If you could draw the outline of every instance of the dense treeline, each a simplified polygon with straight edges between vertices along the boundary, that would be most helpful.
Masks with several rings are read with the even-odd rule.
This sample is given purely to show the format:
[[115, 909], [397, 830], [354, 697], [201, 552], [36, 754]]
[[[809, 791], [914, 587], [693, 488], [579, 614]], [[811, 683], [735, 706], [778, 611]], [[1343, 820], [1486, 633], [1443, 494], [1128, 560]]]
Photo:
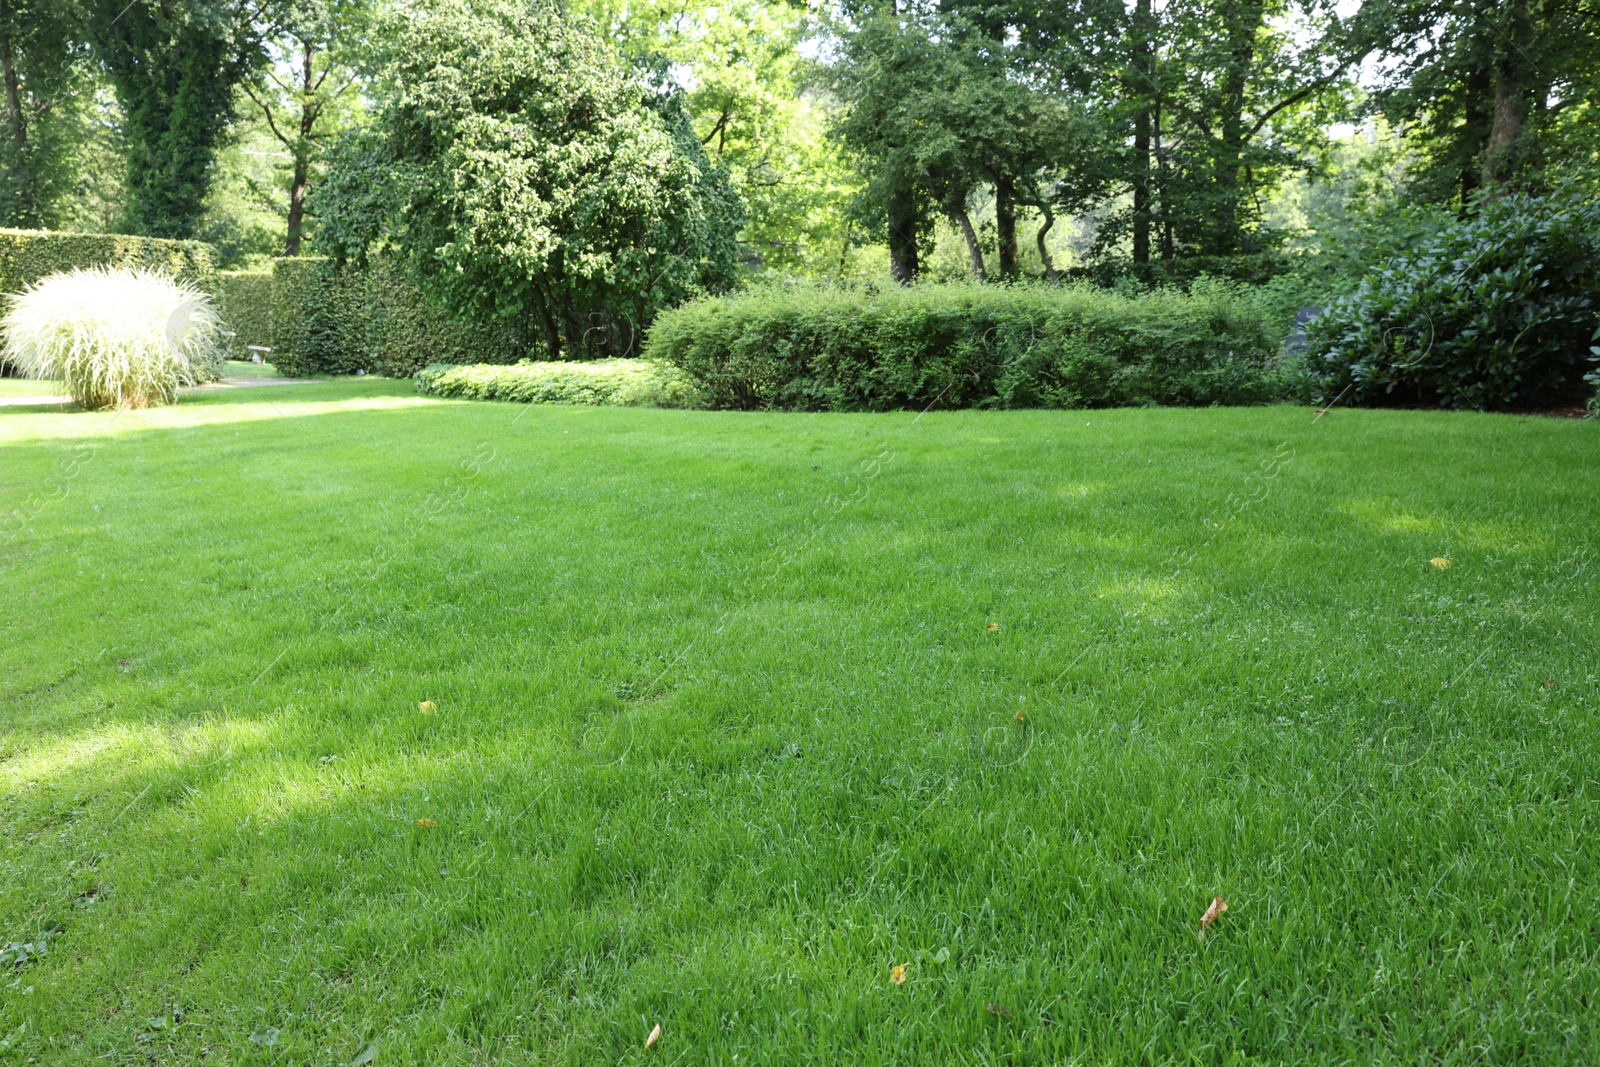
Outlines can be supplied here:
[[229, 266], [312, 251], [359, 265], [380, 254], [417, 280], [434, 300], [512, 324], [524, 348], [628, 354], [655, 309], [754, 275], [1118, 279], [1183, 281], [1200, 273], [1311, 278], [1373, 266], [1352, 244], [1385, 248], [1504, 193], [1600, 192], [1600, 8], [1595, 0], [1168, 0], [1002, 0], [850, 0], [814, 7], [777, 0], [620, 3], [612, 0], [291, 0], [0, 0], [5, 136], [0, 137], [0, 224], [208, 239]]

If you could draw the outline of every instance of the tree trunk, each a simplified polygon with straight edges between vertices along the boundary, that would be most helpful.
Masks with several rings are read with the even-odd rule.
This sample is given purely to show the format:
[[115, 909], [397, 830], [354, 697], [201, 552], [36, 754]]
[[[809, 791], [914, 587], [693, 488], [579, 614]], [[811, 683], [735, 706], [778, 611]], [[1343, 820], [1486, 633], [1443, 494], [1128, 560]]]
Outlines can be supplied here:
[[887, 206], [890, 267], [892, 277], [902, 284], [910, 284], [917, 277], [919, 270], [917, 242], [918, 234], [916, 205], [910, 190], [898, 190], [891, 195]]
[[1222, 114], [1218, 124], [1217, 167], [1214, 178], [1218, 193], [1212, 220], [1211, 235], [1203, 251], [1223, 255], [1236, 253], [1241, 246], [1243, 225], [1240, 215], [1242, 196], [1240, 173], [1244, 163], [1244, 149], [1248, 136], [1244, 112], [1257, 35], [1264, 21], [1265, 9], [1261, 0], [1245, 0], [1232, 6], [1227, 21], [1227, 59], [1221, 72]]
[[1175, 275], [1175, 251], [1169, 190], [1169, 173], [1166, 156], [1162, 146], [1162, 135], [1160, 101], [1159, 97], [1153, 110], [1153, 148], [1157, 166], [1157, 194], [1159, 214], [1161, 225], [1161, 254], [1168, 277]]
[[1044, 223], [1036, 234], [1036, 242], [1048, 282], [1055, 283], [1058, 279], [1048, 248], [1046, 238], [1055, 223], [1055, 217], [1049, 205], [1047, 202], [1038, 205], [1044, 219]]
[[1149, 263], [1151, 234], [1150, 193], [1151, 110], [1149, 101], [1153, 85], [1150, 34], [1151, 0], [1136, 0], [1133, 51], [1134, 93], [1141, 102], [1135, 114], [1133, 152], [1132, 258], [1135, 263]]
[[315, 104], [313, 97], [316, 87], [313, 58], [314, 45], [306, 40], [302, 45], [302, 59], [303, 93], [301, 106], [299, 139], [293, 147], [293, 170], [284, 257], [300, 256], [304, 214], [304, 205], [309, 178], [311, 137], [320, 107]]
[[985, 281], [987, 276], [980, 245], [969, 215], [964, 206], [951, 210], [951, 217], [958, 225], [967, 244], [972, 271], [975, 278], [980, 281]]
[[996, 223], [998, 239], [998, 266], [1001, 277], [1014, 280], [1020, 273], [1020, 268], [1016, 230], [1017, 216], [1014, 183], [1008, 178], [996, 179], [995, 187], [996, 201]]
[[1460, 160], [1460, 188], [1461, 210], [1465, 211], [1473, 195], [1480, 186], [1483, 171], [1476, 157], [1482, 146], [1486, 146], [1491, 114], [1485, 106], [1492, 91], [1491, 76], [1486, 68], [1479, 67], [1468, 71], [1465, 81], [1466, 98], [1464, 107], [1462, 138], [1466, 155]]
[[30, 226], [39, 225], [37, 197], [29, 174], [27, 157], [28, 145], [27, 122], [20, 97], [20, 80], [16, 69], [14, 51], [10, 33], [11, 13], [7, 0], [0, 0], [0, 46], [0, 66], [3, 70], [8, 121], [16, 148], [16, 179], [28, 211], [28, 217], [12, 220]]
[[1514, 176], [1518, 168], [1517, 146], [1526, 116], [1527, 100], [1526, 88], [1522, 81], [1506, 71], [1499, 71], [1495, 79], [1493, 111], [1485, 155], [1484, 180], [1486, 185], [1502, 187]]

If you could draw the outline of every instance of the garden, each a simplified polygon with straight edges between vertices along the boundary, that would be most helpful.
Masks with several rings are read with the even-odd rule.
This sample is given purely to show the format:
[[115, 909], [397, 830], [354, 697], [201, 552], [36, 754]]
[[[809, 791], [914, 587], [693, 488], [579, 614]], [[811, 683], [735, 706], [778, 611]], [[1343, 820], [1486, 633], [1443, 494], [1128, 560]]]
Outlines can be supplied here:
[[1511, 5], [1171, 3], [610, 5], [600, 0], [14, 1], [0, 6], [7, 137], [0, 148], [0, 660], [0, 1064], [1576, 1063], [1600, 1060], [1600, 659], [1600, 495], [1600, 11]]

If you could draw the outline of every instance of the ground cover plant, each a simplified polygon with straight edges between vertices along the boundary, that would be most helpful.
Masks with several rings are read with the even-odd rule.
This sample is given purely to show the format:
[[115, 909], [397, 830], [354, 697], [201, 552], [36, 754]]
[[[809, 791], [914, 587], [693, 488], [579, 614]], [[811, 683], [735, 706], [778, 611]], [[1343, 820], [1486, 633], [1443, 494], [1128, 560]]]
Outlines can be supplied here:
[[648, 406], [671, 408], [697, 408], [706, 405], [702, 388], [691, 376], [673, 365], [645, 358], [589, 361], [521, 362], [511, 365], [478, 364], [466, 365], [434, 364], [415, 374], [418, 391], [431, 396], [530, 403], [572, 403], [590, 405]]
[[89, 268], [53, 274], [11, 299], [2, 323], [5, 359], [29, 379], [60, 380], [76, 401], [85, 408], [135, 408], [174, 402], [178, 387], [214, 379], [223, 360], [222, 323], [206, 293], [165, 274], [144, 270]]
[[[411, 382], [367, 380], [186, 395], [177, 407], [101, 414], [0, 411], [0, 618], [0, 1042], [16, 1063], [990, 1063], [1591, 1063], [1600, 1055], [1595, 749], [1599, 746], [1593, 423], [1454, 413], [1288, 409], [783, 415], [461, 403], [418, 397]], [[1229, 909], [1196, 936], [1214, 896]]]

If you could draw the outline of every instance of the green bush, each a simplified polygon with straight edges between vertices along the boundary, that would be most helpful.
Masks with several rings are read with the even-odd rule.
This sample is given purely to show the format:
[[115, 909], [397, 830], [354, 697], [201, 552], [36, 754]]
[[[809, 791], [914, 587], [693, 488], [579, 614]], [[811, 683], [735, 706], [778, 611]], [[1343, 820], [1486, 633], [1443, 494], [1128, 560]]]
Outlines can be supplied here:
[[391, 262], [375, 257], [366, 269], [342, 266], [324, 258], [302, 257], [278, 260], [273, 267], [270, 303], [272, 362], [285, 374], [350, 374], [362, 369], [405, 378], [431, 363], [508, 363], [520, 355], [506, 327], [465, 320], [433, 305]]
[[0, 294], [18, 294], [48, 276], [77, 269], [99, 267], [156, 270], [208, 290], [215, 276], [215, 254], [210, 245], [197, 241], [181, 241], [123, 235], [69, 233], [0, 229]]
[[926, 407], [1082, 407], [1259, 403], [1287, 396], [1294, 382], [1294, 368], [1280, 360], [1273, 333], [1244, 291], [1223, 282], [1198, 281], [1186, 292], [1163, 288], [1137, 297], [1084, 287], [925, 285], [884, 290], [813, 287], [755, 290], [731, 297], [699, 300], [663, 314], [651, 329], [643, 354], [674, 363], [706, 386], [710, 407], [848, 411]]
[[271, 312], [273, 277], [271, 273], [259, 271], [249, 272], [218, 272], [213, 292], [217, 308], [225, 325], [225, 349], [229, 359], [248, 360], [255, 354], [262, 354], [264, 359], [270, 359], [266, 354], [250, 352], [249, 346], [270, 347], [272, 336], [272, 317]]
[[1366, 277], [1353, 293], [1334, 302], [1310, 325], [1310, 364], [1326, 394], [1357, 404], [1424, 403], [1453, 407], [1504, 409], [1584, 401], [1584, 377], [1598, 361], [1590, 346], [1600, 320], [1600, 204], [1510, 195], [1485, 203], [1473, 217], [1443, 229]]
[[415, 374], [419, 392], [431, 396], [530, 403], [560, 403], [677, 408], [702, 408], [706, 400], [698, 383], [681, 369], [658, 361], [634, 358], [575, 362], [522, 362], [512, 365], [432, 365]]

